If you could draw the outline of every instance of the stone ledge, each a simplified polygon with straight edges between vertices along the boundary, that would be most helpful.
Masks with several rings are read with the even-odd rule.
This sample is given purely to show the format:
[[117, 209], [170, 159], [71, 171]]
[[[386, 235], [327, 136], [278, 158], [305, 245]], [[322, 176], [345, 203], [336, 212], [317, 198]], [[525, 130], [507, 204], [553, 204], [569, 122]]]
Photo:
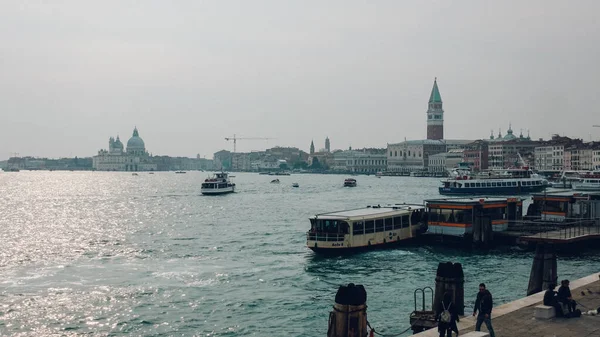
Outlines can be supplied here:
[[539, 305], [534, 308], [534, 318], [539, 319], [547, 319], [554, 318], [555, 316], [555, 308], [550, 306], [543, 305]]

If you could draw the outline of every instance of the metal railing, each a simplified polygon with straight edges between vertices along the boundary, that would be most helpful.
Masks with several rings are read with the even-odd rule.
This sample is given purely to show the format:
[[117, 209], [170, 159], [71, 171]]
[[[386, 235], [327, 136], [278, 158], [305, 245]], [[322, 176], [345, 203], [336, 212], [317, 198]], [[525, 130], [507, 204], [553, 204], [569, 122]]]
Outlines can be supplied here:
[[563, 221], [545, 221], [540, 219], [534, 220], [519, 221], [511, 222], [508, 229], [510, 231], [517, 231], [521, 232], [526, 236], [533, 236], [541, 238], [554, 239], [567, 239], [585, 235], [600, 235], [600, 219], [586, 219], [568, 218]]
[[307, 232], [307, 241], [314, 241], [331, 242], [335, 242], [344, 241], [345, 234], [323, 233], [313, 233], [309, 232], [308, 234]]

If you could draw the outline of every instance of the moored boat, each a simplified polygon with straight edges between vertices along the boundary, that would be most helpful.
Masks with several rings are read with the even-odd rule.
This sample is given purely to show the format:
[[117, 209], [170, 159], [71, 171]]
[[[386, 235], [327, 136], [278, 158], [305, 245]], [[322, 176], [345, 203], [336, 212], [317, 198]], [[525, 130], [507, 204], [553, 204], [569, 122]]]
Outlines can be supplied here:
[[585, 191], [600, 191], [600, 175], [587, 175], [589, 176], [585, 176], [577, 181], [575, 181], [571, 183], [572, 187], [574, 190]]
[[297, 188], [298, 186], [299, 188], [299, 184], [297, 183], [293, 183], [292, 186], [293, 187]]
[[376, 205], [363, 208], [328, 213], [318, 214], [310, 218], [311, 228], [307, 233], [307, 245], [311, 250], [321, 253], [332, 253], [337, 254], [345, 252], [387, 246], [415, 237], [421, 229], [421, 223], [424, 207], [411, 205], [394, 205], [382, 206]]
[[280, 183], [280, 180], [279, 179], [275, 179], [270, 182], [272, 183], [276, 183], [276, 184]]
[[347, 187], [355, 187], [357, 186], [357, 182], [356, 179], [352, 178], [347, 178], [346, 180], [345, 178], [344, 185], [342, 186]]
[[476, 176], [473, 176], [467, 172], [453, 171], [453, 176], [442, 181], [442, 185], [439, 189], [439, 193], [443, 195], [489, 195], [496, 194], [505, 195], [526, 194], [543, 191], [549, 186], [548, 181], [527, 168], [520, 169], [511, 169], [501, 172], [485, 172]]
[[230, 181], [228, 174], [224, 172], [219, 172], [221, 173], [217, 173], [212, 177], [205, 179], [201, 186], [201, 193], [205, 195], [214, 195], [230, 193], [235, 192], [235, 184]]

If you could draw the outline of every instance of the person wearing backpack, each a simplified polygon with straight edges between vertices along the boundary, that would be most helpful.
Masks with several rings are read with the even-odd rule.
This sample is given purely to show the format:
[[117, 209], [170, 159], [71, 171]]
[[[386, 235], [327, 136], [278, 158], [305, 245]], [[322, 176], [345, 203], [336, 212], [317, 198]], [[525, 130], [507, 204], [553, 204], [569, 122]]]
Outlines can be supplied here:
[[456, 311], [456, 307], [452, 300], [450, 293], [446, 292], [443, 297], [437, 318], [438, 322], [438, 331], [440, 337], [452, 337], [452, 331], [455, 331], [458, 337], [458, 329], [456, 323], [459, 319]]
[[486, 288], [485, 284], [481, 283], [479, 286], [479, 292], [476, 299], [473, 315], [474, 317], [479, 312], [477, 316], [476, 326], [475, 330], [480, 331], [482, 323], [485, 323], [489, 331], [490, 337], [496, 337], [492, 326], [491, 319], [491, 315], [493, 304], [492, 295]]

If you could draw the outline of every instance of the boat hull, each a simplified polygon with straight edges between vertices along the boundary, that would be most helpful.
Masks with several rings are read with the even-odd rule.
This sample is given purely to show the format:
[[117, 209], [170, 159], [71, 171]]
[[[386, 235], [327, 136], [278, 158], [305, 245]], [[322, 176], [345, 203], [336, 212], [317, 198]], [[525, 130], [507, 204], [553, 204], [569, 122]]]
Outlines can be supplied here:
[[348, 247], [325, 247], [315, 246], [309, 243], [307, 246], [314, 252], [320, 255], [338, 255], [351, 254], [368, 251], [380, 249], [393, 249], [400, 246], [404, 246], [415, 242], [417, 238], [415, 237], [410, 237], [399, 240], [376, 244], [371, 245], [367, 245]]
[[234, 193], [235, 191], [235, 187], [231, 187], [215, 189], [201, 189], [201, 193], [204, 195], [219, 195], [223, 194]]
[[483, 188], [469, 188], [439, 187], [439, 193], [442, 195], [510, 195], [527, 194], [544, 191], [548, 187], [541, 184], [541, 186], [516, 186], [505, 187]]
[[573, 183], [572, 185], [572, 189], [579, 191], [600, 191], [600, 185], [594, 184], [596, 185], [583, 184], [579, 184]]

